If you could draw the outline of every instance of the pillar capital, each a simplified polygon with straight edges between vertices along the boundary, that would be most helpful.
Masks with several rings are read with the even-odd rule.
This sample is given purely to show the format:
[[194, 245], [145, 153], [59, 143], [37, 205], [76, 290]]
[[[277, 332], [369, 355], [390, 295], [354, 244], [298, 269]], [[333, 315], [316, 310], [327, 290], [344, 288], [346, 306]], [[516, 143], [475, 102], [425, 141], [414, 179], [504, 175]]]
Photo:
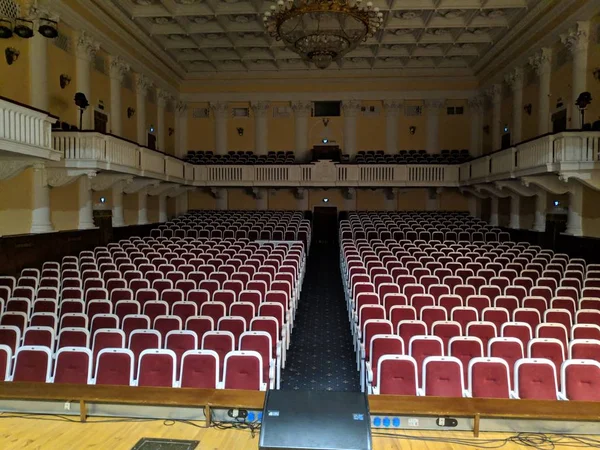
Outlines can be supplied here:
[[522, 67], [518, 67], [506, 74], [505, 73], [504, 80], [509, 86], [513, 92], [523, 89], [523, 82], [524, 76]]
[[188, 104], [187, 102], [180, 100], [179, 100], [175, 102], [174, 107], [176, 114], [180, 116], [184, 116], [187, 114]]
[[390, 99], [388, 100], [384, 100], [383, 103], [384, 113], [385, 111], [386, 116], [398, 116], [402, 110], [403, 106], [403, 100]]
[[567, 33], [561, 34], [560, 38], [562, 43], [568, 48], [570, 52], [574, 54], [583, 51], [587, 51], [589, 41], [590, 21], [578, 21], [574, 27], [570, 29]]
[[118, 56], [111, 56], [110, 61], [110, 78], [118, 80], [120, 84], [123, 80], [125, 74], [130, 71], [130, 66], [122, 57]]
[[468, 106], [472, 113], [476, 114], [480, 114], [483, 111], [485, 103], [485, 99], [483, 95], [477, 95], [468, 99], [468, 103], [467, 101]]
[[94, 59], [96, 54], [100, 47], [99, 43], [97, 43], [86, 31], [81, 31], [78, 37], [76, 47], [76, 54], [77, 58], [83, 59], [90, 62]]
[[445, 106], [445, 99], [428, 99], [424, 100], [424, 105], [426, 109], [427, 114], [430, 115], [440, 115], [442, 110]]
[[537, 75], [539, 76], [546, 73], [550, 73], [551, 69], [552, 53], [553, 53], [552, 48], [545, 47], [537, 51], [533, 56], [529, 57], [529, 63], [534, 69]]
[[173, 100], [173, 95], [169, 92], [163, 89], [159, 88], [156, 89], [157, 93], [157, 106], [162, 108], [166, 107], [167, 103]]
[[291, 103], [291, 107], [296, 117], [309, 117], [311, 113], [312, 107], [312, 102], [308, 101], [295, 101]]
[[501, 100], [502, 89], [502, 85], [498, 83], [496, 83], [489, 87], [485, 92], [486, 96], [487, 96], [491, 99], [493, 103], [499, 103]]
[[226, 102], [213, 102], [215, 103], [210, 103], [210, 106], [214, 113], [215, 117], [215, 118], [224, 119], [228, 117], [228, 103]]
[[351, 117], [356, 117], [360, 110], [361, 106], [361, 102], [357, 100], [344, 100], [346, 101], [342, 101], [342, 109], [344, 116]]
[[136, 91], [138, 95], [142, 96], [146, 96], [148, 90], [153, 84], [151, 80], [146, 76], [144, 74], [138, 73], [136, 77]]
[[268, 112], [270, 109], [270, 102], [264, 101], [259, 101], [257, 102], [252, 102], [251, 104], [251, 108], [256, 118], [257, 117], [266, 117]]

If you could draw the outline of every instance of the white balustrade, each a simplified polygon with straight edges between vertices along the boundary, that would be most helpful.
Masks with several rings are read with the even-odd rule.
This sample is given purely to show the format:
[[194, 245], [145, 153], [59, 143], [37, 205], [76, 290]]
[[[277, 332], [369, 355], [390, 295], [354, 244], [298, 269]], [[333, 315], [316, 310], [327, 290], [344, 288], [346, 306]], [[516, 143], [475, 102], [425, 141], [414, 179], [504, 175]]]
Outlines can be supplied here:
[[0, 144], [3, 150], [21, 154], [24, 156], [38, 156], [58, 160], [60, 156], [53, 150], [51, 129], [52, 124], [56, 122], [56, 118], [43, 111], [32, 109], [26, 106], [0, 98]]
[[165, 169], [167, 177], [174, 177], [182, 179], [185, 179], [185, 165], [184, 161], [174, 158], [166, 156], [164, 157], [165, 163]]
[[490, 157], [491, 162], [490, 167], [490, 173], [493, 175], [510, 173], [513, 171], [515, 163], [515, 156], [516, 148], [510, 148], [497, 152], [493, 153]]
[[484, 178], [488, 176], [490, 172], [490, 156], [485, 156], [480, 158], [476, 159], [471, 162], [471, 170], [470, 179], [477, 179]]
[[140, 148], [135, 143], [107, 136], [95, 134], [95, 135], [104, 139], [106, 151], [105, 157], [107, 162], [114, 164], [117, 164], [128, 167], [139, 168], [141, 163], [140, 158]]
[[553, 163], [553, 136], [545, 136], [540, 138], [520, 144], [516, 147], [517, 159], [517, 169], [527, 169], [544, 166], [549, 163]]
[[141, 169], [144, 173], [165, 174], [165, 159], [163, 154], [153, 150], [147, 148], [141, 147]]

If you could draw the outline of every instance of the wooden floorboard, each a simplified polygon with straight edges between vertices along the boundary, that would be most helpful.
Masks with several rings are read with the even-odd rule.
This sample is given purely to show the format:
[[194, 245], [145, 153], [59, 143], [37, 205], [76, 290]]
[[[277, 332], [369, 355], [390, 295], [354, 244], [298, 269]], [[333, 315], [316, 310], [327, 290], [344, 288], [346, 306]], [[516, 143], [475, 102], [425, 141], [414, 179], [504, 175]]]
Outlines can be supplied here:
[[[175, 423], [170, 426], [164, 425], [162, 420], [137, 422], [100, 423], [101, 418], [92, 418], [86, 423], [41, 420], [37, 418], [7, 418], [0, 414], [0, 449], [7, 450], [57, 450], [130, 450], [142, 437], [156, 437], [172, 439], [200, 440], [199, 450], [233, 449], [238, 450], [256, 450], [258, 446], [258, 434], [254, 439], [249, 431], [241, 430], [226, 430], [199, 428], [183, 423]], [[400, 440], [388, 437], [380, 437], [374, 436], [373, 441], [373, 450], [457, 450], [466, 448], [460, 445], [444, 443]], [[468, 438], [472, 439], [472, 432], [430, 432], [408, 431], [403, 433], [413, 436]], [[510, 435], [499, 433], [482, 433], [480, 439], [503, 439]], [[503, 449], [508, 450], [525, 448], [509, 442]], [[197, 422], [201, 427], [204, 422]]]

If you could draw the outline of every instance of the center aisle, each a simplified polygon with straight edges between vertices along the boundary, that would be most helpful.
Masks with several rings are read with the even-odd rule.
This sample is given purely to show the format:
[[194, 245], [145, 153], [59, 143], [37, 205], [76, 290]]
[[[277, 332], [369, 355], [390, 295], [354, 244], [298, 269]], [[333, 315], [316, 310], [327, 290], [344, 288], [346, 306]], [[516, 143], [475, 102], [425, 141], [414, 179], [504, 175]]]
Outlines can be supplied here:
[[357, 371], [352, 339], [349, 326], [343, 287], [339, 264], [339, 248], [337, 244], [328, 244], [318, 243], [314, 240], [312, 245], [307, 263], [302, 292], [295, 321], [290, 348], [287, 353], [286, 367], [282, 372], [281, 389], [294, 390], [360, 391], [359, 376]]

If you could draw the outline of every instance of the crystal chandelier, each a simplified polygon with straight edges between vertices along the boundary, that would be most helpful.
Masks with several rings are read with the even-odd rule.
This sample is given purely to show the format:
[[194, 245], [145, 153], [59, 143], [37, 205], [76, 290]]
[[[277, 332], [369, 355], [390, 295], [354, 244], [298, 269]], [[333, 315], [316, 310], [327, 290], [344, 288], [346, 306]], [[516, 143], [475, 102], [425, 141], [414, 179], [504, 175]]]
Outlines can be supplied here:
[[383, 21], [383, 13], [369, 1], [364, 7], [361, 0], [278, 0], [277, 6], [272, 5], [269, 11], [265, 12], [263, 19], [268, 33], [277, 40], [282, 40], [286, 47], [298, 54], [306, 61], [314, 63], [317, 67], [322, 69], [326, 68], [334, 61], [338, 60], [355, 48], [362, 42], [371, 37], [379, 30]]

